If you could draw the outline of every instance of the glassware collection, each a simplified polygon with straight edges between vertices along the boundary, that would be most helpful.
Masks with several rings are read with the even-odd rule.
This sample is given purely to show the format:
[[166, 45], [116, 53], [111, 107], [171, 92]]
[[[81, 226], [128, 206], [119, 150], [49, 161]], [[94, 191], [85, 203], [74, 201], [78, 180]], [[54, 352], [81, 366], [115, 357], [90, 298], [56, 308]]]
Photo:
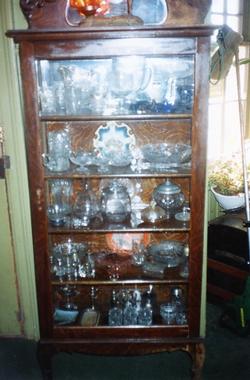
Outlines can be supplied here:
[[41, 112], [42, 116], [55, 114], [60, 115], [107, 115], [158, 114], [166, 114], [170, 113], [183, 114], [190, 113], [192, 109], [194, 89], [193, 72], [194, 62], [192, 56], [160, 57], [147, 57], [132, 55], [101, 59], [79, 61], [73, 60], [67, 61], [41, 60], [38, 65], [39, 81], [39, 92]]
[[54, 320], [57, 325], [62, 325], [73, 324], [78, 322], [83, 326], [96, 326], [101, 323], [114, 327], [123, 326], [151, 326], [157, 320], [166, 325], [183, 325], [187, 324], [187, 313], [183, 289], [179, 287], [173, 287], [169, 298], [165, 302], [158, 305], [153, 285], [149, 285], [148, 290], [139, 290], [136, 285], [135, 289], [129, 288], [112, 289], [107, 310], [102, 314], [98, 308], [98, 295], [99, 289], [93, 286], [90, 289], [89, 298], [90, 296], [90, 305], [81, 309], [74, 300], [80, 293], [75, 286], [69, 285], [65, 285], [57, 288], [57, 293], [62, 296], [59, 304], [55, 309]]
[[76, 151], [72, 150], [70, 132], [70, 122], [66, 128], [48, 132], [47, 143], [47, 152], [42, 154], [43, 163], [49, 172], [60, 173], [69, 172], [73, 172], [85, 174], [111, 174], [120, 171], [124, 171], [128, 173], [141, 173], [150, 172], [163, 173], [167, 170], [174, 173], [183, 170], [189, 170], [191, 166], [191, 147], [189, 144], [175, 143], [154, 143], [142, 145], [141, 147], [137, 144], [135, 136], [131, 128], [126, 124], [113, 121], [109, 121], [104, 125], [99, 126], [95, 133], [92, 144], [92, 151], [78, 147]]
[[[57, 326], [75, 324], [85, 327], [100, 325], [115, 327], [122, 326], [181, 325], [187, 324], [186, 288], [173, 283], [169, 287], [171, 291], [163, 296], [156, 302], [158, 286], [169, 278], [179, 276], [181, 283], [187, 282], [189, 267], [189, 246], [185, 235], [178, 240], [165, 235], [158, 236], [157, 240], [146, 237], [147, 233], [138, 233], [137, 229], [148, 228], [154, 232], [168, 222], [187, 230], [190, 217], [189, 199], [190, 185], [188, 177], [191, 168], [192, 150], [189, 137], [170, 139], [160, 136], [144, 140], [136, 135], [135, 128], [119, 120], [102, 121], [105, 116], [155, 115], [162, 116], [173, 113], [183, 118], [192, 111], [194, 87], [193, 72], [194, 62], [192, 56], [157, 57], [139, 56], [116, 56], [112, 58], [86, 60], [41, 60], [37, 62], [38, 82], [38, 93], [40, 101], [40, 115], [45, 121], [44, 150], [42, 160], [47, 178], [47, 215], [51, 237], [56, 230], [61, 238], [54, 238], [50, 244], [50, 269], [55, 288], [54, 297], [54, 321]], [[77, 135], [71, 116], [84, 118], [94, 115], [101, 123], [96, 122], [89, 135], [86, 131], [87, 143], [81, 147], [86, 135]], [[80, 233], [88, 234], [98, 232], [97, 244]], [[102, 281], [107, 285], [105, 300], [100, 301], [103, 289], [100, 285]], [[59, 122], [50, 121], [55, 115]]]
[[[126, 278], [128, 266], [133, 267], [137, 270], [136, 277], [140, 279], [158, 278], [163, 274], [163, 278], [176, 267], [181, 274], [187, 263], [187, 257], [188, 245], [178, 241], [168, 240], [146, 246], [135, 239], [132, 243], [132, 250], [126, 257], [121, 257], [109, 249], [103, 250], [98, 250], [89, 243], [76, 242], [69, 239], [64, 242], [54, 244], [50, 258], [50, 267], [52, 276], [58, 285], [57, 292], [60, 296], [55, 309], [54, 319], [57, 324], [73, 324], [79, 316], [80, 306], [73, 300], [80, 294], [79, 287], [79, 281], [92, 280], [103, 278], [112, 281], [116, 286], [112, 291], [110, 305], [108, 312], [108, 325], [112, 326], [133, 325], [143, 325], [147, 326], [153, 324], [153, 314], [157, 314], [156, 297], [152, 284], [148, 290], [142, 291], [136, 284], [134, 289], [121, 286]], [[159, 312], [164, 324], [187, 324], [186, 317], [185, 298], [181, 287], [172, 287], [170, 301], [160, 304]], [[93, 317], [96, 325], [100, 320], [100, 311], [96, 311], [95, 303], [98, 288], [92, 286], [90, 290], [91, 306], [84, 309], [84, 322], [80, 323], [86, 325], [86, 313]], [[170, 308], [172, 313], [173, 320], [169, 320]], [[155, 266], [154, 270], [150, 271], [149, 266]], [[157, 273], [157, 265], [160, 269]]]
[[98, 229], [124, 229], [125, 227], [134, 228], [147, 225], [153, 227], [158, 225], [159, 223], [176, 220], [184, 225], [189, 221], [190, 216], [189, 209], [184, 205], [185, 201], [185, 197], [181, 190], [180, 186], [169, 180], [155, 187], [150, 196], [149, 200], [145, 201], [134, 191], [131, 195], [127, 186], [117, 179], [111, 179], [105, 187], [100, 186], [94, 191], [90, 181], [81, 180], [75, 180], [75, 186], [73, 180], [65, 179], [50, 179], [48, 182], [48, 200], [47, 213], [49, 222], [52, 227], [63, 227], [75, 229], [87, 229], [91, 228]]

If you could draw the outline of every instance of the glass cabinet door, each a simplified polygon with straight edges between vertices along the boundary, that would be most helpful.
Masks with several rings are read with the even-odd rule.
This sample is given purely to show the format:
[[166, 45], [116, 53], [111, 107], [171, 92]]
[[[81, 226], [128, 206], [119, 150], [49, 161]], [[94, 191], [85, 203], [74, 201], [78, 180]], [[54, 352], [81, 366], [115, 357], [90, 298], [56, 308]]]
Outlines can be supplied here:
[[188, 114], [192, 112], [194, 86], [194, 60], [192, 55], [174, 56], [134, 56], [118, 56], [104, 59], [64, 60], [40, 60], [37, 64], [39, 82], [40, 110], [42, 116], [51, 115], [98, 115], [102, 116], [131, 115], [184, 114]]
[[176, 334], [183, 334], [183, 327], [188, 325], [188, 268], [191, 166], [192, 156], [191, 138], [194, 89], [194, 56], [190, 54], [176, 55], [133, 55], [67, 60], [40, 60], [36, 62], [41, 123], [42, 157], [45, 179], [46, 207], [49, 240], [48, 249], [48, 259], [51, 273], [53, 318], [56, 328], [62, 326], [101, 327], [177, 326]]

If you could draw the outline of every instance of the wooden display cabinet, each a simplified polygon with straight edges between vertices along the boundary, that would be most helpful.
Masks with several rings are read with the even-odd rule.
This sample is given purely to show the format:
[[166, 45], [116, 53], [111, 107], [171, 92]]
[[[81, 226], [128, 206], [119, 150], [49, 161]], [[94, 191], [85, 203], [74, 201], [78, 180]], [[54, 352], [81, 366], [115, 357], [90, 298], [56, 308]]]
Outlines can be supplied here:
[[[130, 355], [179, 350], [188, 352], [193, 360], [192, 370], [194, 378], [199, 379], [205, 355], [203, 341], [200, 336], [201, 294], [207, 117], [209, 50], [209, 42], [212, 28], [207, 26], [180, 27], [132, 25], [113, 25], [70, 27], [64, 20], [64, 0], [48, 2], [21, 2], [23, 10], [29, 22], [29, 30], [15, 30], [7, 33], [19, 46], [24, 102], [27, 151], [40, 331], [38, 354], [44, 379], [51, 379], [51, 356], [59, 352], [78, 352], [105, 355]], [[190, 220], [184, 222], [174, 218], [177, 211], [181, 212], [181, 207], [169, 216], [161, 214], [156, 221], [145, 217], [145, 207], [153, 202], [155, 188], [167, 180], [178, 186], [190, 208]], [[110, 222], [103, 210], [107, 191], [102, 188], [118, 180], [124, 184], [129, 195], [131, 209], [122, 222]], [[150, 257], [148, 253], [153, 244], [175, 240], [188, 250], [189, 277], [182, 276], [183, 256], [176, 264], [158, 262], [154, 254]], [[176, 287], [181, 289], [186, 319], [180, 323], [175, 319], [168, 324], [162, 317], [160, 305], [172, 301], [172, 291]], [[159, 162], [158, 149], [166, 148], [163, 144], [181, 144], [192, 148], [191, 162], [167, 162], [164, 150], [163, 162]], [[95, 206], [91, 197], [95, 195], [102, 205], [96, 215], [81, 215], [87, 199], [80, 199], [80, 217], [76, 212], [76, 204], [80, 194], [89, 195], [92, 202], [87, 212]], [[144, 305], [142, 299], [149, 299], [153, 319], [143, 323], [136, 314], [134, 321], [125, 308], [130, 305], [137, 314]], [[75, 155], [71, 152], [89, 152], [90, 164], [75, 165]], [[120, 325], [113, 324], [109, 312], [115, 305], [120, 309], [122, 317]], [[146, 159], [143, 153], [147, 144], [152, 144], [157, 161]], [[138, 264], [138, 245], [131, 243], [137, 239], [145, 250]], [[84, 184], [87, 180], [89, 188], [88, 194]]]

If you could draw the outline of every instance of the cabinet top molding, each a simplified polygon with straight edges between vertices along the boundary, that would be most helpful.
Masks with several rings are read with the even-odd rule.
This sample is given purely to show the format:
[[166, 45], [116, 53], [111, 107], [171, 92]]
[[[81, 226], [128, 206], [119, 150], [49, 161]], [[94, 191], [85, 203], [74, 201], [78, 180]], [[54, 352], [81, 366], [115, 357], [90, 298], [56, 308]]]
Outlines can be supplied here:
[[[67, 23], [65, 15], [66, 13], [66, 7], [69, 6], [69, 1], [65, 0], [20, 0], [20, 7], [28, 23], [28, 29], [36, 30], [53, 29], [68, 30], [77, 28], [76, 27]], [[165, 0], [168, 9], [166, 21], [159, 27], [172, 26], [183, 26], [202, 25], [210, 8], [212, 0]], [[94, 17], [95, 16], [88, 17], [80, 22], [77, 27], [83, 29], [91, 27], [115, 27], [120, 26], [133, 27], [138, 25], [140, 19], [125, 14], [121, 16], [109, 17], [102, 16]], [[133, 0], [129, 0], [130, 6]]]

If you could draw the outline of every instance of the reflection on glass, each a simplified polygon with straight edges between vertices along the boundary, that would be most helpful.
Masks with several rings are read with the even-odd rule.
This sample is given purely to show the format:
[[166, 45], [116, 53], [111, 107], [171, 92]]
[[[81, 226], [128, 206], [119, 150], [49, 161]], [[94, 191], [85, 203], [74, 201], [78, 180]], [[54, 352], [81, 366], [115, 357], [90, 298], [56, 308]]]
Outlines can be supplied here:
[[[212, 12], [218, 13], [216, 12], [222, 13], [224, 9], [224, 0], [213, 0], [212, 3], [212, 7], [211, 5]], [[234, 2], [236, 1], [234, 0], [233, 0]]]
[[236, 14], [240, 13], [242, 7], [243, 1], [239, 0], [228, 0], [227, 3], [227, 12], [230, 14]]
[[194, 84], [194, 64], [193, 57], [187, 56], [158, 57], [138, 56], [122, 56], [104, 59], [84, 60], [54, 61], [41, 60], [37, 64], [39, 81], [38, 85], [41, 115], [89, 115], [93, 113], [100, 115], [158, 114], [175, 113], [188, 113], [192, 111]]
[[239, 30], [239, 17], [237, 16], [227, 16], [226, 23], [229, 26], [234, 30]]
[[224, 16], [219, 14], [212, 14], [211, 17], [211, 23], [215, 25], [223, 25], [224, 23]]

